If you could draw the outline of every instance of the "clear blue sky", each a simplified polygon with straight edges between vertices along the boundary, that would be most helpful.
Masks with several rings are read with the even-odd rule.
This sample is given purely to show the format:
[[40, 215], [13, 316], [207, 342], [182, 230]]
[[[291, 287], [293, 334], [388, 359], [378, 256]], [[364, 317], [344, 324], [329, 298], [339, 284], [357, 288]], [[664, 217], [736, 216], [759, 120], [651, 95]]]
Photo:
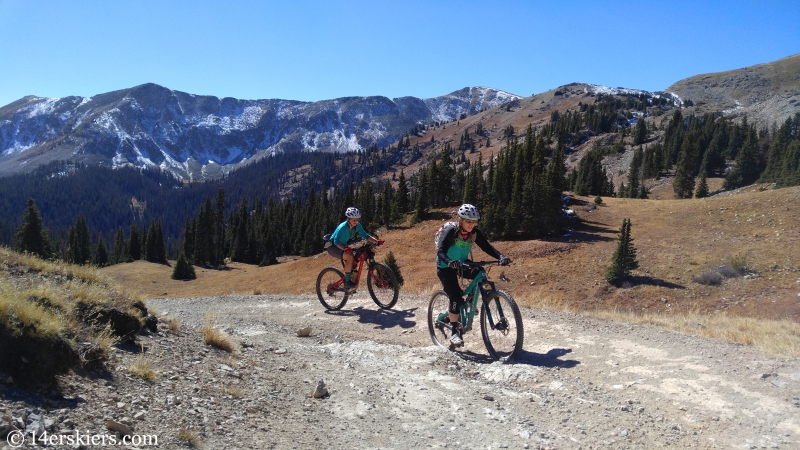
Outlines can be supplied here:
[[580, 82], [661, 91], [676, 81], [697, 74], [722, 71], [767, 62], [800, 53], [800, 0], [658, 1], [468, 1], [376, 1], [290, 1], [50, 0], [0, 0], [0, 107], [26, 95], [61, 97], [70, 95], [89, 96], [151, 82], [188, 93], [245, 99], [275, 98], [312, 101], [341, 97], [369, 95], [435, 97], [468, 86], [487, 86], [527, 96], [573, 82]]

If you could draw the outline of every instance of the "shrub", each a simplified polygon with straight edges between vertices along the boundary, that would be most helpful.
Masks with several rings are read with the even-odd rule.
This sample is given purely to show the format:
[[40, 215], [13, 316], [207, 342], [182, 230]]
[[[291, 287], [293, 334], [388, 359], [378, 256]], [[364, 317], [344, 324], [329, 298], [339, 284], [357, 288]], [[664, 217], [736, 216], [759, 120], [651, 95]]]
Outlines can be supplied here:
[[723, 277], [719, 272], [713, 272], [709, 271], [704, 273], [698, 277], [693, 278], [693, 281], [700, 284], [707, 285], [716, 286], [722, 284]]
[[738, 271], [731, 267], [727, 265], [722, 265], [717, 271], [719, 274], [726, 278], [734, 278], [739, 276], [740, 274]]
[[747, 259], [743, 256], [739, 257], [731, 258], [731, 262], [730, 264], [733, 269], [741, 275], [743, 275], [754, 272], [749, 266]]
[[599, 205], [603, 203], [603, 201], [602, 199], [599, 195], [595, 197], [594, 202], [597, 205]]

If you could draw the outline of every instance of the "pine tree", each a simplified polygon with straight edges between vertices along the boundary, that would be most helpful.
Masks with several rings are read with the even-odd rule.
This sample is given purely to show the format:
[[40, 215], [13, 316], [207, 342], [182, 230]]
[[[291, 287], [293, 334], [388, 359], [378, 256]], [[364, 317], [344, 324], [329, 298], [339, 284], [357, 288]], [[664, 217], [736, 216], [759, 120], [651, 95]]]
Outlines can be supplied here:
[[401, 274], [400, 269], [394, 256], [393, 252], [389, 251], [384, 260], [384, 262], [395, 274], [397, 278], [399, 286], [403, 286], [404, 280]]
[[673, 184], [673, 188], [676, 197], [680, 199], [687, 198], [691, 198], [694, 189], [696, 170], [696, 159], [699, 154], [699, 142], [700, 136], [698, 132], [694, 131], [690, 131], [684, 139], [682, 144]]
[[613, 284], [618, 284], [626, 278], [630, 276], [630, 272], [638, 267], [638, 262], [636, 259], [636, 251], [633, 245], [633, 240], [630, 233], [631, 227], [630, 219], [624, 219], [618, 238], [618, 244], [613, 254], [611, 264], [607, 270], [605, 276], [606, 281]]
[[640, 145], [644, 143], [647, 137], [648, 131], [646, 126], [644, 114], [637, 122], [634, 132], [634, 145]]
[[27, 207], [23, 215], [24, 222], [18, 227], [15, 234], [16, 250], [20, 252], [27, 252], [38, 256], [44, 259], [47, 259], [53, 256], [54, 249], [48, 233], [43, 227], [41, 216], [33, 199], [29, 198], [27, 202]]
[[218, 188], [217, 195], [215, 203], [216, 209], [213, 214], [212, 244], [211, 255], [211, 259], [210, 263], [214, 266], [220, 266], [224, 258], [225, 250], [224, 244], [225, 236], [224, 216], [225, 196], [225, 192], [224, 188]]
[[705, 172], [701, 170], [700, 178], [699, 182], [694, 194], [694, 198], [704, 198], [709, 196], [709, 190], [708, 186]]
[[165, 241], [163, 231], [161, 225], [161, 221], [157, 220], [155, 226], [155, 258], [156, 262], [163, 263], [167, 263], [167, 257], [166, 252]]
[[155, 231], [155, 221], [151, 220], [150, 226], [144, 234], [145, 238], [144, 249], [144, 257], [143, 259], [149, 262], [156, 262], [156, 253], [155, 246], [156, 240]]
[[138, 260], [142, 258], [141, 251], [141, 240], [139, 230], [137, 226], [134, 224], [130, 226], [130, 234], [127, 245], [129, 261], [133, 261]]
[[171, 278], [176, 280], [191, 279], [196, 279], [196, 274], [194, 268], [189, 262], [183, 253], [181, 253], [178, 258], [172, 273]]
[[93, 264], [98, 267], [103, 267], [108, 264], [109, 260], [109, 256], [104, 241], [101, 236], [98, 236], [98, 240], [96, 248], [94, 257]]
[[421, 222], [428, 207], [429, 186], [427, 174], [427, 171], [421, 169], [420, 173], [416, 196], [417, 200], [414, 214], [411, 220], [411, 225]]
[[119, 227], [115, 235], [114, 240], [112, 254], [110, 260], [111, 264], [117, 264], [128, 261], [129, 257], [127, 250], [127, 246], [124, 234], [123, 228]]
[[393, 206], [393, 215], [396, 221], [401, 222], [405, 221], [409, 208], [409, 191], [406, 179], [402, 169], [398, 179], [398, 185], [394, 195]]

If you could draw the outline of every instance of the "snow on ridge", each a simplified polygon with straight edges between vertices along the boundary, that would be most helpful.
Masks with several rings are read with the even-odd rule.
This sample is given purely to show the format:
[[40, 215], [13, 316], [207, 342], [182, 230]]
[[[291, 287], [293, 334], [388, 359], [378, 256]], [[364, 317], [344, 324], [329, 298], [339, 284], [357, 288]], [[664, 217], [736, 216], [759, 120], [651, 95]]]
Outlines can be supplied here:
[[591, 92], [596, 94], [613, 95], [643, 95], [654, 96], [651, 92], [642, 90], [625, 88], [613, 88], [606, 86], [590, 84], [587, 84], [588, 87], [583, 89], [586, 92]]
[[25, 113], [25, 119], [32, 119], [36, 117], [49, 114], [55, 110], [56, 104], [61, 98], [36, 98], [37, 102], [31, 105], [21, 108], [19, 112]]
[[612, 88], [607, 86], [588, 84], [586, 88], [584, 88], [584, 92], [590, 92], [595, 94], [610, 95], [644, 95], [656, 98], [665, 97], [674, 102], [681, 104], [683, 104], [683, 100], [677, 94], [670, 92], [652, 92], [644, 90], [625, 88], [617, 87], [619, 88]]

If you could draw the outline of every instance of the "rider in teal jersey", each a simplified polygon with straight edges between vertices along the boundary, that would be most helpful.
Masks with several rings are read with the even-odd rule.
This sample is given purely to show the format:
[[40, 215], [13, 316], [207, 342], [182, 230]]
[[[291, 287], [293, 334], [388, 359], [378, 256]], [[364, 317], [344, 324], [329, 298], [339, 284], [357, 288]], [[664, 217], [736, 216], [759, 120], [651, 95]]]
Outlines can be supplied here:
[[458, 211], [458, 226], [442, 230], [445, 235], [438, 240], [437, 249], [437, 274], [450, 301], [448, 310], [450, 322], [454, 324], [451, 341], [455, 346], [463, 346], [463, 326], [460, 322], [459, 311], [464, 302], [461, 288], [458, 281], [458, 271], [460, 270], [463, 277], [471, 279], [477, 275], [477, 271], [473, 270], [468, 272], [461, 267], [461, 263], [468, 260], [473, 243], [477, 244], [484, 252], [497, 259], [500, 265], [507, 265], [511, 261], [493, 247], [482, 232], [475, 226], [481, 217], [476, 207], [470, 204], [463, 204]]
[[333, 245], [328, 248], [329, 255], [333, 257], [344, 261], [345, 281], [344, 287], [348, 290], [354, 289], [357, 286], [352, 281], [352, 273], [354, 262], [353, 249], [347, 245], [358, 235], [370, 242], [374, 242], [381, 245], [384, 241], [372, 236], [366, 232], [360, 222], [361, 215], [359, 210], [354, 207], [347, 207], [345, 214], [347, 220], [338, 225], [332, 234], [330, 239]]

